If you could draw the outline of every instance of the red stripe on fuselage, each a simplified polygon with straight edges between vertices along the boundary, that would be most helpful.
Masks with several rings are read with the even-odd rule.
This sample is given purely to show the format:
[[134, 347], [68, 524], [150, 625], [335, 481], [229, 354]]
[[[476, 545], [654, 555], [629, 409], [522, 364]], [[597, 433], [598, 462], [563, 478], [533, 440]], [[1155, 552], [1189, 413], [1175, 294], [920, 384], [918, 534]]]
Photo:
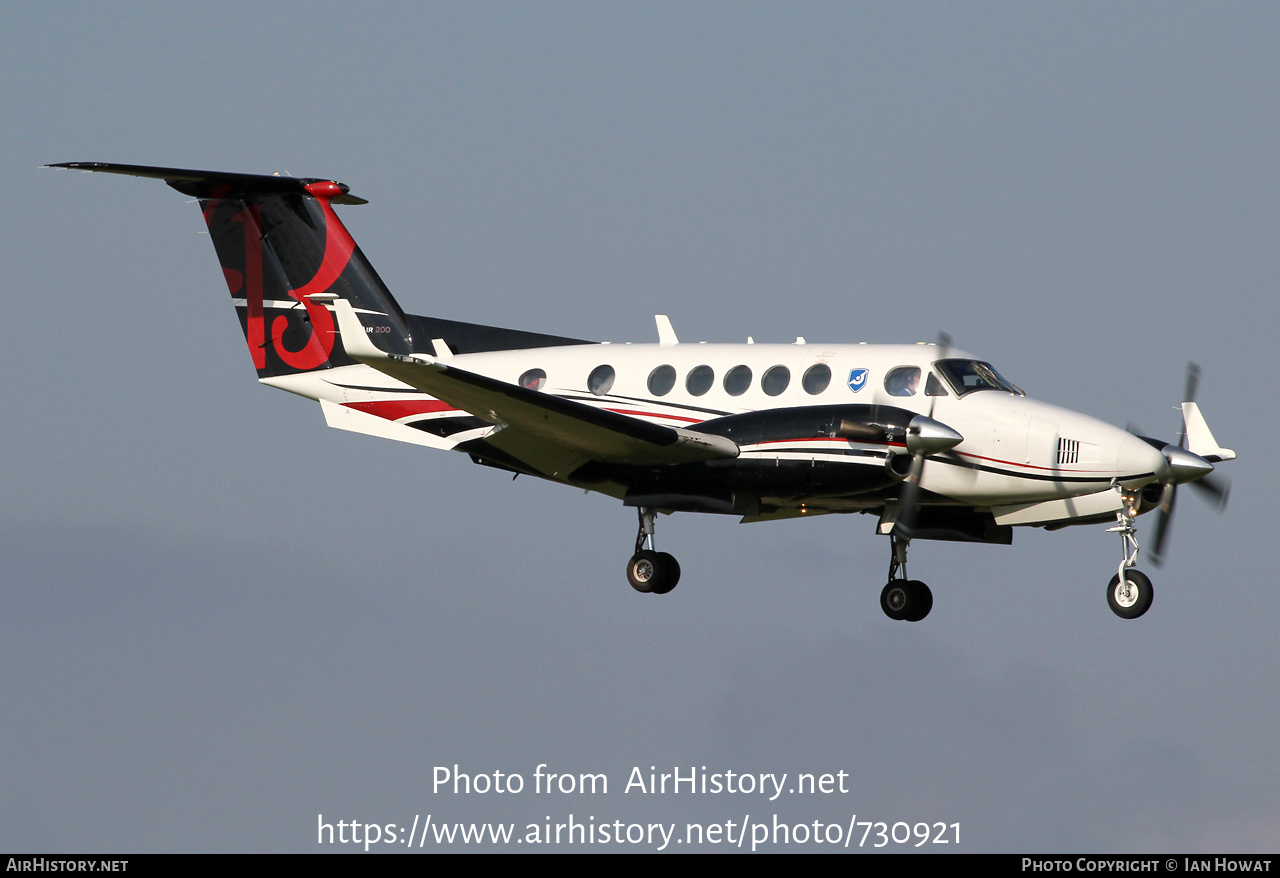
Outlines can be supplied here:
[[961, 456], [1005, 465], [1025, 469], [1039, 470], [1047, 472], [1066, 474], [1087, 474], [1094, 473], [1105, 474], [1105, 471], [1075, 470], [1064, 469], [1057, 467], [1046, 467], [987, 457], [967, 452], [956, 452]]
[[374, 415], [389, 420], [395, 420], [421, 414], [454, 411], [458, 410], [444, 402], [437, 400], [376, 400], [375, 401], [344, 403], [346, 407]]

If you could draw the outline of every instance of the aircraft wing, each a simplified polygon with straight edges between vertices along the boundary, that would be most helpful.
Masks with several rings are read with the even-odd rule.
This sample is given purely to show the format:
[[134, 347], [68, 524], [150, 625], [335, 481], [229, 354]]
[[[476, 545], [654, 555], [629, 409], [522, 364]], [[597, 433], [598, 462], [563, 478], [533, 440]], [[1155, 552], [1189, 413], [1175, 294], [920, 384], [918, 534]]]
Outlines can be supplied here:
[[[332, 303], [344, 348], [349, 356], [478, 418], [559, 446], [565, 453], [563, 460], [596, 460], [628, 464], [661, 465], [738, 456], [738, 445], [724, 437], [661, 425], [565, 399], [460, 369], [423, 355], [404, 356], [388, 354], [375, 346], [348, 301], [335, 298]], [[553, 468], [563, 473], [567, 463]]]

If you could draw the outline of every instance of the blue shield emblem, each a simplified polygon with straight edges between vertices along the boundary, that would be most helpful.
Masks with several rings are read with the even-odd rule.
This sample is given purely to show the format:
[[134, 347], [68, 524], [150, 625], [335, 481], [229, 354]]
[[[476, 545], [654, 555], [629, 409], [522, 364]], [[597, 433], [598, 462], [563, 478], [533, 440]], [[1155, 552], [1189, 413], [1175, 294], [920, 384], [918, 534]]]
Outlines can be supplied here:
[[864, 368], [855, 368], [850, 371], [847, 384], [851, 391], [855, 393], [859, 391], [865, 386], [868, 374], [868, 370]]

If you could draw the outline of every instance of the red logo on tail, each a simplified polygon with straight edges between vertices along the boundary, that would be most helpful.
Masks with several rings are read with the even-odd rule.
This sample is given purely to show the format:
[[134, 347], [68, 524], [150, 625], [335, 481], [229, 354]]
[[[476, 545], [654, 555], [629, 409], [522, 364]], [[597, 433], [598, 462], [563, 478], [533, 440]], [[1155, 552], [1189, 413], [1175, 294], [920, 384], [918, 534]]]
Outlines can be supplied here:
[[[323, 257], [314, 277], [301, 287], [289, 291], [289, 295], [305, 307], [311, 331], [301, 349], [291, 350], [285, 345], [283, 337], [289, 326], [289, 318], [278, 314], [272, 322], [270, 340], [281, 360], [293, 368], [304, 371], [317, 368], [327, 361], [334, 345], [334, 320], [327, 308], [311, 300], [311, 294], [327, 291], [340, 276], [348, 264], [355, 247], [355, 242], [335, 214], [329, 200], [332, 194], [321, 184], [313, 184], [307, 188], [316, 196], [324, 214], [326, 235]], [[232, 296], [243, 292], [247, 305], [246, 338], [256, 369], [266, 369], [266, 350], [261, 241], [263, 236], [256, 208], [248, 207], [229, 218], [234, 222], [241, 223], [244, 235], [244, 275], [229, 269], [224, 272]]]

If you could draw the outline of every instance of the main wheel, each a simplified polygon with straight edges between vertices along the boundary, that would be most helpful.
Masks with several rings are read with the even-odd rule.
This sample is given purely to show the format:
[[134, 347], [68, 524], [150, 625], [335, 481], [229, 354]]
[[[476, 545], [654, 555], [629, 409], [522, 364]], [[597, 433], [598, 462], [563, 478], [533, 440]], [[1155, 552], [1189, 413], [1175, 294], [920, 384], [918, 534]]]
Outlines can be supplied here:
[[663, 565], [658, 553], [648, 550], [641, 550], [631, 557], [627, 566], [627, 578], [632, 587], [637, 591], [643, 593], [649, 593], [653, 591], [655, 585], [660, 585]]
[[908, 580], [897, 579], [889, 581], [882, 591], [880, 599], [882, 609], [889, 618], [895, 620], [905, 620], [912, 603], [912, 589]]
[[907, 621], [914, 622], [923, 620], [931, 610], [933, 603], [933, 597], [931, 591], [927, 585], [921, 581], [911, 580], [908, 584], [911, 592], [908, 610], [902, 618]]
[[657, 554], [659, 565], [659, 572], [657, 580], [653, 583], [650, 592], [656, 594], [666, 594], [675, 588], [679, 581], [681, 573], [680, 565], [674, 556], [668, 553], [662, 552]]
[[1112, 611], [1121, 618], [1132, 619], [1140, 617], [1150, 608], [1153, 598], [1153, 588], [1150, 579], [1138, 570], [1131, 569], [1126, 572], [1126, 579], [1129, 584], [1128, 595], [1125, 594], [1118, 573], [1112, 577], [1107, 587], [1107, 601]]
[[924, 619], [932, 609], [933, 599], [931, 591], [924, 582], [913, 580], [896, 579], [889, 582], [882, 591], [881, 598], [882, 609], [888, 617], [895, 620], [915, 622]]

